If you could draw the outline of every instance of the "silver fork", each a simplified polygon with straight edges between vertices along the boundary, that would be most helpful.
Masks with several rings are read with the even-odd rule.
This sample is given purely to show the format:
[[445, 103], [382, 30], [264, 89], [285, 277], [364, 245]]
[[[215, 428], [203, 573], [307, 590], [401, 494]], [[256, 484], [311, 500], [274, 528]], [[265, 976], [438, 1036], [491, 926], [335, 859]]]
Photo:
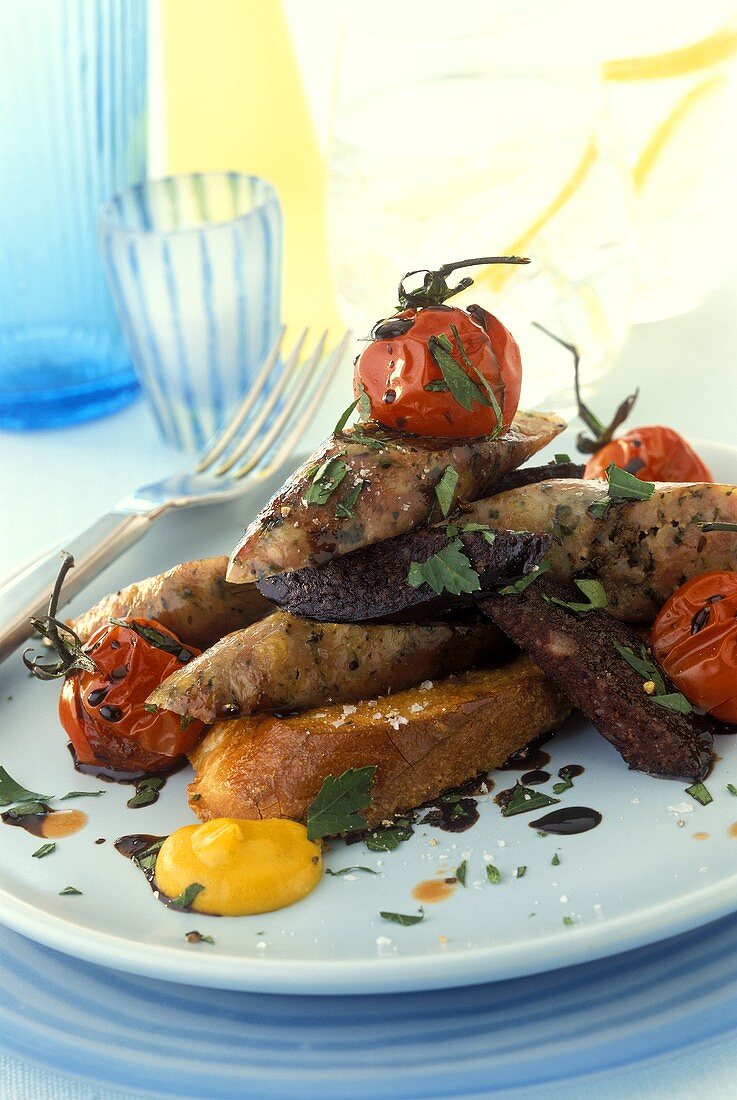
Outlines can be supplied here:
[[[284, 327], [253, 384], [225, 427], [206, 445], [193, 466], [186, 467], [161, 480], [136, 490], [63, 547], [75, 557], [75, 567], [66, 579], [61, 603], [66, 603], [121, 554], [144, 535], [154, 521], [171, 509], [224, 501], [242, 494], [255, 481], [267, 477], [291, 454], [318, 407], [347, 350], [351, 334], [346, 331], [339, 342], [326, 354], [328, 332], [323, 332], [310, 354], [306, 356], [307, 330], [303, 330], [289, 354], [281, 356], [285, 333]], [[60, 561], [61, 546], [24, 565], [0, 586], [0, 662], [31, 635], [30, 618], [43, 616]]]

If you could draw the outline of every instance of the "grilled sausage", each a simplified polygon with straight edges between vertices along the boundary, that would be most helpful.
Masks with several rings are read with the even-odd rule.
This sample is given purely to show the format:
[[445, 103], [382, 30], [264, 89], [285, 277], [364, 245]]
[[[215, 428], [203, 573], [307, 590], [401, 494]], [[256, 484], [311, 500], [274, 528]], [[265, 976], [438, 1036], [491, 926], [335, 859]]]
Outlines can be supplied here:
[[[437, 507], [435, 488], [449, 466], [459, 475], [452, 501], [472, 501], [489, 494], [500, 479], [546, 445], [566, 426], [563, 420], [547, 413], [518, 414], [510, 427], [500, 438], [450, 441], [389, 433], [376, 426], [361, 425], [334, 436], [298, 469], [250, 525], [230, 558], [227, 580], [244, 584], [283, 571], [323, 564], [330, 559], [408, 531], [427, 522]], [[332, 474], [343, 475], [324, 503], [309, 503], [307, 498], [328, 461], [333, 460]]]
[[223, 556], [186, 562], [164, 573], [135, 583], [102, 599], [88, 611], [71, 621], [71, 625], [83, 640], [112, 618], [138, 616], [155, 620], [174, 632], [183, 642], [201, 648], [210, 645], [228, 633], [263, 618], [274, 608], [253, 586], [233, 586], [225, 580], [227, 558]]
[[590, 505], [607, 497], [607, 483], [594, 480], [554, 480], [522, 487], [474, 503], [464, 519], [503, 528], [547, 532], [557, 539], [549, 555], [555, 579], [568, 582], [574, 576], [594, 576], [601, 580], [607, 593], [611, 614], [625, 621], [651, 623], [667, 598], [688, 578], [704, 571], [737, 569], [737, 534], [730, 532], [705, 532], [702, 524], [717, 521], [737, 523], [737, 487], [717, 484], [657, 484], [649, 500], [612, 503], [603, 519], [590, 515]]
[[481, 617], [455, 623], [427, 622], [405, 625], [356, 625], [318, 624], [279, 612], [248, 628], [231, 634], [171, 675], [153, 692], [148, 702], [170, 711], [209, 722], [267, 710], [302, 710], [329, 703], [351, 703], [379, 694], [404, 689], [427, 679], [466, 669], [507, 648], [509, 644], [499, 630]]

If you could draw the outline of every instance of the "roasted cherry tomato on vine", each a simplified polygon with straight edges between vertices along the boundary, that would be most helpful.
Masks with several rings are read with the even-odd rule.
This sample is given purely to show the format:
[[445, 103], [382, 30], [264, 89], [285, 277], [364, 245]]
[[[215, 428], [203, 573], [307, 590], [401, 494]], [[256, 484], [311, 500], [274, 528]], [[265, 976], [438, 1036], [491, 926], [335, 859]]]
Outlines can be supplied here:
[[666, 602], [652, 627], [651, 644], [655, 657], [667, 675], [692, 704], [710, 713], [714, 718], [730, 724], [737, 724], [737, 585], [737, 572], [706, 572], [687, 581]]
[[145, 701], [162, 680], [200, 652], [195, 648], [183, 645], [172, 632], [150, 619], [131, 618], [112, 622], [92, 634], [82, 650], [96, 665], [98, 671], [77, 670], [67, 673], [62, 689], [59, 710], [61, 722], [71, 741], [77, 758], [81, 763], [96, 764], [122, 771], [160, 771], [171, 767], [175, 759], [193, 747], [204, 729], [201, 721], [184, 719], [169, 712], [146, 710]]
[[[446, 299], [473, 284], [467, 276], [451, 289], [445, 279], [455, 268], [499, 262], [527, 263], [518, 257], [486, 257], [443, 266], [437, 271], [425, 271], [422, 289], [407, 292], [403, 279], [399, 286], [400, 312], [374, 326], [371, 341], [355, 362], [354, 393], [360, 399], [368, 398], [369, 407], [362, 410], [384, 427], [418, 435], [460, 439], [498, 434], [509, 426], [518, 408], [521, 380], [521, 360], [517, 342], [500, 321], [480, 306], [472, 305], [465, 309], [444, 305]], [[409, 272], [406, 278], [422, 272]]]
[[610, 463], [631, 473], [639, 479], [645, 481], [678, 482], [712, 482], [712, 476], [708, 468], [679, 433], [669, 427], [659, 426], [648, 426], [633, 429], [608, 443], [595, 453], [586, 464], [584, 478], [603, 478]]

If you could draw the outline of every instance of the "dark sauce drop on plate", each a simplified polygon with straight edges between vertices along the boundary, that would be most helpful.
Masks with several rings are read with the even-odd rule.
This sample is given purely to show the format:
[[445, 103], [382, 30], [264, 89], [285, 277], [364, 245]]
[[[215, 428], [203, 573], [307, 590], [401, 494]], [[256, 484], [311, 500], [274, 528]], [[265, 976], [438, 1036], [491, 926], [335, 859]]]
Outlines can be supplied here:
[[143, 780], [157, 779], [161, 781], [155, 790], [151, 790], [145, 804], [149, 805], [157, 801], [160, 793], [168, 778], [180, 771], [187, 766], [186, 758], [174, 761], [171, 767], [163, 771], [150, 772], [141, 770], [129, 772], [112, 768], [99, 764], [86, 764], [79, 761], [72, 743], [68, 742], [67, 747], [73, 760], [75, 769], [82, 774], [90, 775], [104, 782], [137, 786]]
[[550, 754], [542, 749], [540, 742], [533, 742], [518, 752], [512, 754], [499, 770], [504, 771], [524, 771], [541, 769], [550, 763]]
[[34, 836], [51, 840], [60, 839], [80, 831], [88, 822], [88, 815], [81, 810], [54, 810], [45, 803], [39, 803], [37, 812], [28, 813], [18, 812], [22, 806], [7, 811], [0, 815], [4, 824], [23, 828]]
[[602, 820], [602, 814], [590, 807], [575, 806], [559, 808], [546, 814], [542, 817], [528, 823], [531, 828], [553, 835], [573, 835], [588, 831], [598, 826]]
[[186, 913], [192, 911], [191, 906], [175, 905], [173, 899], [159, 891], [155, 882], [155, 868], [157, 848], [146, 858], [147, 850], [157, 845], [159, 847], [168, 837], [159, 835], [145, 834], [131, 834], [120, 837], [114, 842], [114, 846], [119, 853], [134, 863], [143, 874], [147, 881], [155, 898], [164, 905], [177, 911]]
[[551, 777], [550, 773], [541, 769], [535, 769], [522, 775], [520, 781], [523, 786], [531, 786], [540, 785], [546, 783]]
[[563, 780], [576, 778], [584, 774], [585, 770], [584, 766], [575, 764], [570, 764], [562, 767], [558, 770], [558, 777]]

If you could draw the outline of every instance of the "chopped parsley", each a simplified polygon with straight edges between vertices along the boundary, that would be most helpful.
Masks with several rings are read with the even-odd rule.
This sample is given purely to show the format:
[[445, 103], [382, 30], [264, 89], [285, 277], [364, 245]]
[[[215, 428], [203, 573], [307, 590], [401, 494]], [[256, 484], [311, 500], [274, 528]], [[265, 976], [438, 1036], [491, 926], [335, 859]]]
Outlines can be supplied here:
[[320, 790], [307, 811], [307, 821], [308, 839], [313, 840], [366, 828], [366, 820], [362, 813], [367, 807], [370, 801], [370, 791], [377, 765], [370, 765], [357, 769], [349, 768], [337, 778], [331, 775], [327, 776]]
[[372, 868], [364, 866], [349, 866], [335, 870], [326, 867], [325, 873], [332, 876], [338, 877], [346, 875], [350, 873], [361, 872], [377, 875], [379, 872]]
[[502, 815], [507, 817], [537, 810], [559, 803], [560, 799], [549, 796], [540, 791], [526, 787], [517, 782], [507, 803], [502, 808]]
[[175, 898], [171, 899], [170, 903], [172, 907], [180, 909], [189, 908], [197, 897], [205, 890], [204, 886], [196, 882], [190, 884]]
[[97, 790], [95, 791], [71, 791], [60, 797], [59, 801], [74, 799], [84, 797], [98, 797], [107, 793], [105, 790]]
[[333, 434], [337, 435], [343, 432], [351, 416], [359, 403], [359, 398], [356, 398], [346, 409], [341, 415], [333, 430]]
[[565, 766], [559, 770], [559, 776], [561, 781], [554, 784], [552, 789], [555, 794], [560, 794], [573, 787], [573, 776], [568, 767]]
[[602, 518], [606, 515], [611, 504], [624, 502], [650, 499], [654, 491], [654, 483], [644, 482], [625, 470], [619, 468], [611, 462], [606, 471], [606, 476], [608, 484], [608, 494], [600, 500], [593, 502], [588, 509], [589, 513], [596, 518]]
[[573, 925], [575, 923], [573, 918], [569, 916], [564, 916], [562, 919], [563, 924], [567, 926]]
[[500, 870], [496, 865], [490, 863], [486, 865], [486, 873], [488, 881], [492, 884], [500, 884], [502, 877]]
[[56, 849], [56, 845], [53, 841], [42, 845], [37, 850], [32, 853], [32, 858], [43, 858], [51, 853]]
[[414, 832], [411, 821], [407, 818], [399, 818], [390, 826], [375, 829], [368, 833], [364, 839], [364, 843], [370, 851], [381, 852], [388, 852], [393, 851], [403, 842], [410, 838]]
[[696, 782], [686, 789], [686, 793], [701, 805], [705, 806], [713, 802], [713, 798], [705, 786], [702, 782]]
[[520, 878], [524, 877], [527, 869], [526, 864], [521, 866], [517, 867], [515, 873], [515, 877], [519, 879]]
[[459, 480], [459, 474], [452, 465], [448, 465], [445, 469], [439, 481], [435, 487], [435, 494], [441, 511], [443, 516], [447, 517], [452, 507], [454, 494]]
[[336, 505], [336, 517], [346, 519], [355, 519], [354, 507], [366, 483], [363, 479], [358, 479], [346, 498], [345, 501], [339, 501]]
[[321, 505], [325, 504], [347, 474], [348, 468], [342, 458], [337, 456], [326, 459], [316, 470], [304, 498], [307, 504], [316, 504]]
[[649, 658], [645, 644], [642, 644], [640, 657], [632, 649], [614, 642], [615, 649], [628, 664], [643, 677], [644, 684], [652, 685], [652, 693], [647, 695], [650, 701], [664, 708], [684, 714], [690, 714], [694, 709], [685, 696], [678, 692], [672, 692], [668, 691], [662, 675], [656, 664]]
[[159, 796], [159, 793], [165, 782], [163, 778], [155, 776], [146, 776], [136, 781], [136, 790], [134, 795], [127, 801], [126, 805], [130, 808], [141, 808], [156, 802]]
[[410, 926], [420, 923], [424, 918], [424, 910], [421, 906], [417, 915], [408, 915], [395, 912], [381, 911], [380, 916], [385, 920], [404, 926]]
[[192, 659], [193, 653], [185, 647], [175, 638], [142, 622], [135, 619], [128, 619], [110, 618], [111, 623], [131, 630], [137, 635], [142, 638], [155, 648], [174, 656], [183, 664]]
[[574, 579], [575, 584], [586, 598], [586, 602], [573, 602], [546, 595], [542, 596], [546, 601], [562, 607], [575, 613], [584, 613], [596, 609], [602, 609], [608, 606], [607, 595], [601, 582], [594, 579]]
[[474, 403], [489, 407], [492, 403], [484, 391], [455, 360], [451, 353], [453, 349], [451, 342], [445, 334], [428, 339], [428, 348], [441, 373], [443, 382], [457, 404], [466, 411], [470, 411]]
[[525, 576], [509, 585], [502, 588], [499, 591], [501, 595], [506, 595], [519, 594], [523, 592], [542, 574], [549, 572], [552, 567], [550, 561], [546, 559], [533, 567]]
[[554, 854], [551, 860], [551, 864], [552, 866], [556, 866], [560, 865], [561, 861], [557, 853], [555, 854]]
[[48, 800], [54, 796], [40, 794], [30, 791], [14, 780], [4, 768], [0, 766], [0, 806], [5, 806], [15, 802], [42, 802]]
[[464, 887], [466, 887], [467, 868], [467, 860], [464, 859], [455, 871], [455, 877], [460, 884]]
[[82, 896], [82, 891], [81, 891], [75, 887], [70, 885], [59, 891], [59, 896]]
[[737, 797], [737, 787], [731, 783], [727, 783], [727, 789], [733, 796]]
[[571, 456], [566, 453], [556, 453], [554, 456], [554, 462], [557, 464], [566, 464], [571, 462]]
[[455, 595], [479, 591], [481, 587], [478, 574], [465, 554], [462, 541], [456, 538], [444, 548], [434, 554], [424, 562], [411, 562], [406, 582], [413, 588], [418, 588], [424, 583], [428, 584], [437, 595], [446, 590]]
[[192, 930], [192, 931], [185, 933], [185, 940], [190, 943], [206, 943], [211, 945], [215, 945], [215, 939], [210, 935], [204, 935], [196, 930]]

